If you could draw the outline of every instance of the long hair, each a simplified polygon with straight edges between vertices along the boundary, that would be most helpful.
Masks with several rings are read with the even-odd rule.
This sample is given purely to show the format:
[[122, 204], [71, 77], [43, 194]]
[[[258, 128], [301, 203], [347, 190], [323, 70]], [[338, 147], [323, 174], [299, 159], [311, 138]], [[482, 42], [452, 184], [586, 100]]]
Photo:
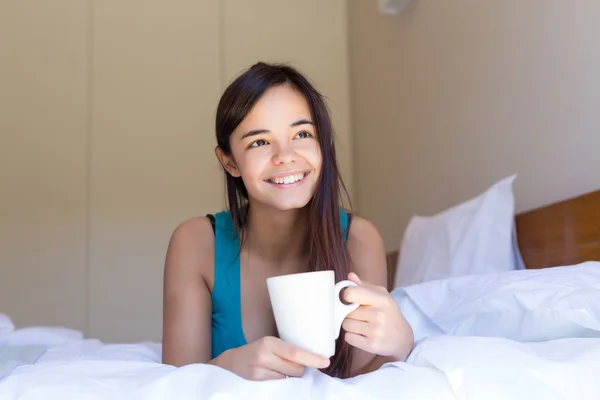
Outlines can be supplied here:
[[[349, 200], [348, 192], [340, 175], [336, 155], [333, 130], [328, 109], [322, 95], [316, 90], [304, 76], [295, 69], [285, 64], [268, 64], [260, 62], [251, 67], [231, 83], [224, 92], [218, 105], [216, 116], [216, 136], [218, 145], [225, 154], [231, 155], [230, 136], [266, 91], [270, 88], [287, 84], [302, 94], [308, 104], [316, 131], [322, 157], [322, 167], [315, 192], [307, 207], [309, 221], [308, 228], [309, 271], [333, 270], [336, 282], [346, 279], [349, 271], [347, 251], [344, 246], [339, 211], [342, 193]], [[234, 177], [225, 170], [228, 207], [238, 234], [242, 232], [247, 224], [248, 193], [241, 178]], [[336, 352], [331, 361], [330, 366], [323, 371], [328, 374], [344, 378], [350, 375], [352, 356], [350, 346], [345, 342], [343, 329], [336, 344]]]

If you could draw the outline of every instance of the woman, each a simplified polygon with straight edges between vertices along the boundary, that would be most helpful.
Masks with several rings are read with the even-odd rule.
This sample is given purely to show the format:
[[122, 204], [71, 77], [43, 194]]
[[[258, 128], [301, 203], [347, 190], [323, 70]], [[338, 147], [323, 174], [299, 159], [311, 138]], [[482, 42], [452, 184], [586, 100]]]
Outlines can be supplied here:
[[[216, 116], [217, 156], [225, 171], [229, 211], [186, 220], [176, 228], [169, 243], [166, 260], [164, 283], [163, 362], [177, 366], [193, 363], [209, 363], [229, 370], [247, 379], [260, 380], [302, 375], [305, 367], [321, 369], [329, 375], [345, 378], [376, 370], [386, 362], [404, 360], [414, 346], [412, 330], [386, 289], [386, 260], [381, 236], [371, 222], [340, 209], [340, 195], [344, 186], [338, 171], [331, 121], [323, 98], [299, 72], [289, 66], [258, 63], [237, 78], [225, 91], [219, 103]], [[270, 276], [333, 269], [337, 280], [350, 279], [359, 285], [343, 291], [343, 300], [361, 305], [344, 320], [334, 356], [329, 360], [294, 347], [278, 338], [265, 280]]]

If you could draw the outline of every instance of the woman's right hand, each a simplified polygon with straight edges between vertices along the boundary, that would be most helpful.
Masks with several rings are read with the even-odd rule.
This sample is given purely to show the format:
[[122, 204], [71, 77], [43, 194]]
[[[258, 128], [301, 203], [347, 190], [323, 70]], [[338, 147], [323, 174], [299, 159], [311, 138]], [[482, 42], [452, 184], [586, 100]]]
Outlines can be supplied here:
[[329, 359], [304, 350], [287, 343], [277, 337], [264, 337], [252, 343], [225, 352], [210, 363], [233, 372], [239, 376], [251, 380], [264, 380], [279, 379], [287, 377], [299, 377], [303, 375], [305, 367], [319, 369], [329, 367]]

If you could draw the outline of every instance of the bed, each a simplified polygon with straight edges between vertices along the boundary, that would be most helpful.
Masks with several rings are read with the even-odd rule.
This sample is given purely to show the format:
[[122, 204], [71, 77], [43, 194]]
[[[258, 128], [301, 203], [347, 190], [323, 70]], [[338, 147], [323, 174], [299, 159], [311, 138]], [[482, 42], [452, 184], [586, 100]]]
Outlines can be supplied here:
[[[316, 398], [349, 399], [596, 399], [600, 397], [600, 314], [600, 191], [516, 215], [515, 221], [519, 249], [526, 269], [437, 279], [394, 289], [391, 294], [415, 330], [415, 347], [406, 362], [391, 363], [372, 373], [346, 380], [330, 378], [317, 371], [308, 370], [303, 377], [262, 383], [246, 381], [228, 372], [209, 365], [193, 365], [177, 368], [160, 363], [160, 343], [105, 343], [92, 338], [84, 338], [81, 332], [59, 327], [34, 327], [13, 329], [0, 319], [0, 346], [45, 346], [45, 351], [32, 363], [18, 366], [0, 380], [0, 399], [194, 399], [275, 398], [298, 399]], [[388, 258], [391, 284], [398, 259], [398, 253], [389, 253]]]

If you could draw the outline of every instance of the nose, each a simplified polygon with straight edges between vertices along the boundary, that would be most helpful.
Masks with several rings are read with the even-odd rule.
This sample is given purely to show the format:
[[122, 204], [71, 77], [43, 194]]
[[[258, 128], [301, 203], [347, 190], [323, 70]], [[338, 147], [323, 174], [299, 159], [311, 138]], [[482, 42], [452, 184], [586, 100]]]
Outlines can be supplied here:
[[289, 145], [284, 144], [276, 147], [275, 152], [273, 156], [273, 163], [276, 165], [286, 164], [295, 162], [297, 157], [296, 153], [293, 148]]

